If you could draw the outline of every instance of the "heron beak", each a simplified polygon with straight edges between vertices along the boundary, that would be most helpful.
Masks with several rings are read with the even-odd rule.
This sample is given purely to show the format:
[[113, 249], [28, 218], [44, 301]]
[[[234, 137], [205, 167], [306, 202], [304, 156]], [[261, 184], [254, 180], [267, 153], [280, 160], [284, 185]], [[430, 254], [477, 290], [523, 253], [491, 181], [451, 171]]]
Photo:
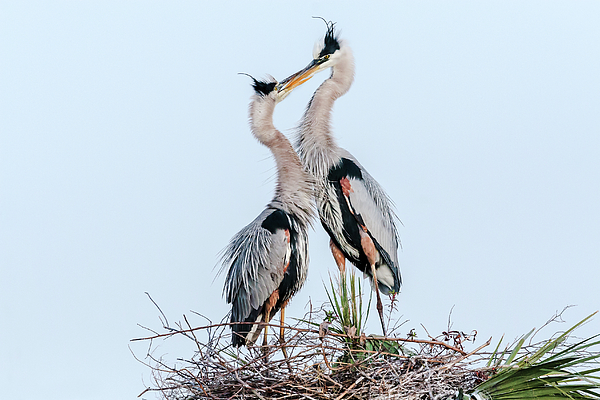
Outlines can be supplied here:
[[312, 78], [312, 76], [323, 69], [322, 63], [326, 60], [315, 59], [305, 68], [298, 72], [290, 76], [282, 81], [278, 84], [278, 95], [280, 101], [289, 95], [293, 89], [301, 85]]

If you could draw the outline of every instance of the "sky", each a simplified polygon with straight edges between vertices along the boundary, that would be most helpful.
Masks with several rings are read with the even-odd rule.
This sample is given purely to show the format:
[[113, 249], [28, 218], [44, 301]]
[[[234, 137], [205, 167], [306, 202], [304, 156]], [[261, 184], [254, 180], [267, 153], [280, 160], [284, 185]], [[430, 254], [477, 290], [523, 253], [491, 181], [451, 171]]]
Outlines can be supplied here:
[[[474, 348], [492, 337], [513, 339], [542, 324], [569, 304], [564, 324], [551, 326], [545, 337], [571, 325], [600, 308], [600, 23], [600, 3], [591, 1], [415, 2], [257, 2], [247, 3], [183, 1], [79, 2], [0, 2], [0, 386], [7, 399], [133, 399], [151, 382], [149, 370], [131, 355], [144, 356], [147, 346], [129, 340], [149, 333], [138, 325], [160, 329], [159, 313], [145, 293], [149, 293], [172, 324], [186, 314], [194, 326], [206, 322], [189, 311], [194, 310], [217, 322], [230, 310], [222, 297], [223, 276], [216, 276], [220, 253], [232, 236], [259, 214], [272, 197], [276, 171], [269, 152], [249, 134], [247, 106], [252, 92], [249, 79], [238, 72], [282, 79], [309, 63], [314, 45], [326, 32], [320, 16], [335, 22], [354, 52], [357, 71], [353, 88], [335, 103], [332, 123], [338, 143], [352, 153], [389, 193], [401, 222], [399, 260], [404, 284], [399, 299], [400, 335], [415, 327], [421, 337], [447, 330], [450, 311], [454, 329], [479, 332]], [[311, 260], [307, 282], [288, 307], [286, 317], [303, 315], [307, 303], [325, 301], [324, 284], [336, 270], [325, 233], [317, 222], [310, 236]], [[325, 71], [294, 91], [275, 111], [275, 126], [291, 136], [313, 92], [328, 75]], [[190, 356], [189, 349], [166, 340], [157, 351], [172, 358]], [[600, 316], [578, 331], [583, 336], [600, 333]], [[372, 313], [368, 331], [379, 334], [376, 314]]]

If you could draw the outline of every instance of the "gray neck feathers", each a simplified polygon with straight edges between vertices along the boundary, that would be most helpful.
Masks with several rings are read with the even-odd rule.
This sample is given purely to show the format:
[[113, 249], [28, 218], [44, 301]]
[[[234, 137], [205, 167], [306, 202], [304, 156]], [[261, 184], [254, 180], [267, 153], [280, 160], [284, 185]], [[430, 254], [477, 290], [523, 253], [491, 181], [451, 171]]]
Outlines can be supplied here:
[[253, 134], [261, 143], [270, 149], [275, 159], [277, 171], [277, 181], [274, 197], [270, 204], [273, 207], [281, 209], [290, 214], [294, 214], [305, 227], [310, 225], [313, 214], [312, 189], [311, 178], [305, 171], [299, 158], [286, 137], [274, 127], [272, 118], [276, 102], [271, 96], [262, 97], [254, 95], [250, 108], [250, 123]]
[[340, 150], [331, 132], [331, 113], [335, 101], [349, 90], [354, 79], [354, 62], [350, 47], [342, 46], [339, 60], [332, 68], [332, 73], [329, 79], [325, 80], [315, 92], [308, 105], [300, 124], [296, 144], [296, 149], [304, 165], [319, 182], [326, 177], [330, 168], [338, 163], [340, 159]]

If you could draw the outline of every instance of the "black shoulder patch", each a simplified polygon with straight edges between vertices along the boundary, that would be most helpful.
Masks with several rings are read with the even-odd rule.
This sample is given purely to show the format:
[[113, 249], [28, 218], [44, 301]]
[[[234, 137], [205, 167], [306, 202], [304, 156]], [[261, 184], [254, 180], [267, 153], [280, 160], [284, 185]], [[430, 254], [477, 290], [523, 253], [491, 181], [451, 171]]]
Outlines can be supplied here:
[[335, 51], [341, 49], [338, 41], [338, 37], [335, 35], [334, 28], [335, 23], [331, 22], [326, 22], [328, 29], [324, 39], [324, 47], [320, 53], [318, 57], [322, 57], [328, 54], [333, 54]]
[[261, 226], [269, 231], [273, 234], [275, 233], [277, 229], [285, 229], [290, 230], [290, 226], [288, 218], [285, 212], [281, 210], [277, 209], [278, 210], [274, 210], [269, 216], [268, 215], [262, 223]]
[[338, 181], [344, 177], [354, 178], [358, 179], [362, 179], [362, 173], [358, 165], [351, 160], [343, 157], [338, 165], [330, 169], [328, 176], [328, 181]]
[[273, 82], [259, 81], [253, 78], [254, 80], [253, 87], [256, 93], [257, 94], [263, 96], [267, 95], [273, 91], [276, 85], [276, 82]]

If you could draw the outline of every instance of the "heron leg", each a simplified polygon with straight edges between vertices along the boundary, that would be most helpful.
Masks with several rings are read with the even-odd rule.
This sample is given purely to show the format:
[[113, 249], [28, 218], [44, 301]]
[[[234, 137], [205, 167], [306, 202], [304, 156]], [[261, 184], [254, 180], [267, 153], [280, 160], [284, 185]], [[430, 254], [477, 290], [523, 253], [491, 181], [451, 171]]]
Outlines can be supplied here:
[[383, 334], [386, 337], [386, 332], [383, 314], [383, 307], [380, 294], [375, 265], [377, 260], [377, 256], [378, 254], [374, 244], [371, 238], [365, 231], [366, 229], [364, 228], [360, 230], [361, 240], [361, 245], [365, 254], [370, 265], [376, 292], [377, 302], [377, 310], [380, 318]]
[[268, 325], [270, 318], [270, 308], [267, 308], [265, 314], [264, 322], [267, 324], [264, 328], [263, 351], [264, 350], [266, 354], [266, 350], [268, 343], [268, 336], [267, 338], [268, 332]]
[[284, 325], [285, 307], [283, 306], [281, 307], [280, 316], [280, 343], [284, 344]]
[[375, 264], [371, 264], [371, 269], [376, 287], [377, 306], [377, 310], [379, 315], [383, 333], [384, 337], [386, 336], [386, 332], [383, 314], [383, 308], [380, 294], [377, 281]]
[[339, 293], [341, 294], [343, 290], [343, 287], [345, 279], [345, 261], [346, 259], [344, 255], [337, 245], [330, 238], [330, 247], [332, 254], [340, 272], [339, 280], [338, 285], [339, 283]]
[[284, 333], [284, 324], [285, 308], [286, 304], [283, 304], [281, 308], [281, 312], [280, 316], [281, 320], [280, 331], [280, 341], [282, 352], [286, 361], [288, 368], [289, 372], [292, 373], [292, 369], [291, 366], [285, 345]]
[[343, 276], [345, 273], [345, 257], [341, 250], [339, 248], [333, 241], [334, 240], [330, 239], [330, 248], [333, 256], [340, 272]]
[[268, 325], [271, 319], [271, 312], [276, 304], [279, 298], [279, 291], [277, 288], [268, 298], [264, 305], [265, 310], [264, 319], [265, 327], [263, 345], [263, 350], [266, 356], [267, 352], [268, 340], [267, 341], [268, 329]]

